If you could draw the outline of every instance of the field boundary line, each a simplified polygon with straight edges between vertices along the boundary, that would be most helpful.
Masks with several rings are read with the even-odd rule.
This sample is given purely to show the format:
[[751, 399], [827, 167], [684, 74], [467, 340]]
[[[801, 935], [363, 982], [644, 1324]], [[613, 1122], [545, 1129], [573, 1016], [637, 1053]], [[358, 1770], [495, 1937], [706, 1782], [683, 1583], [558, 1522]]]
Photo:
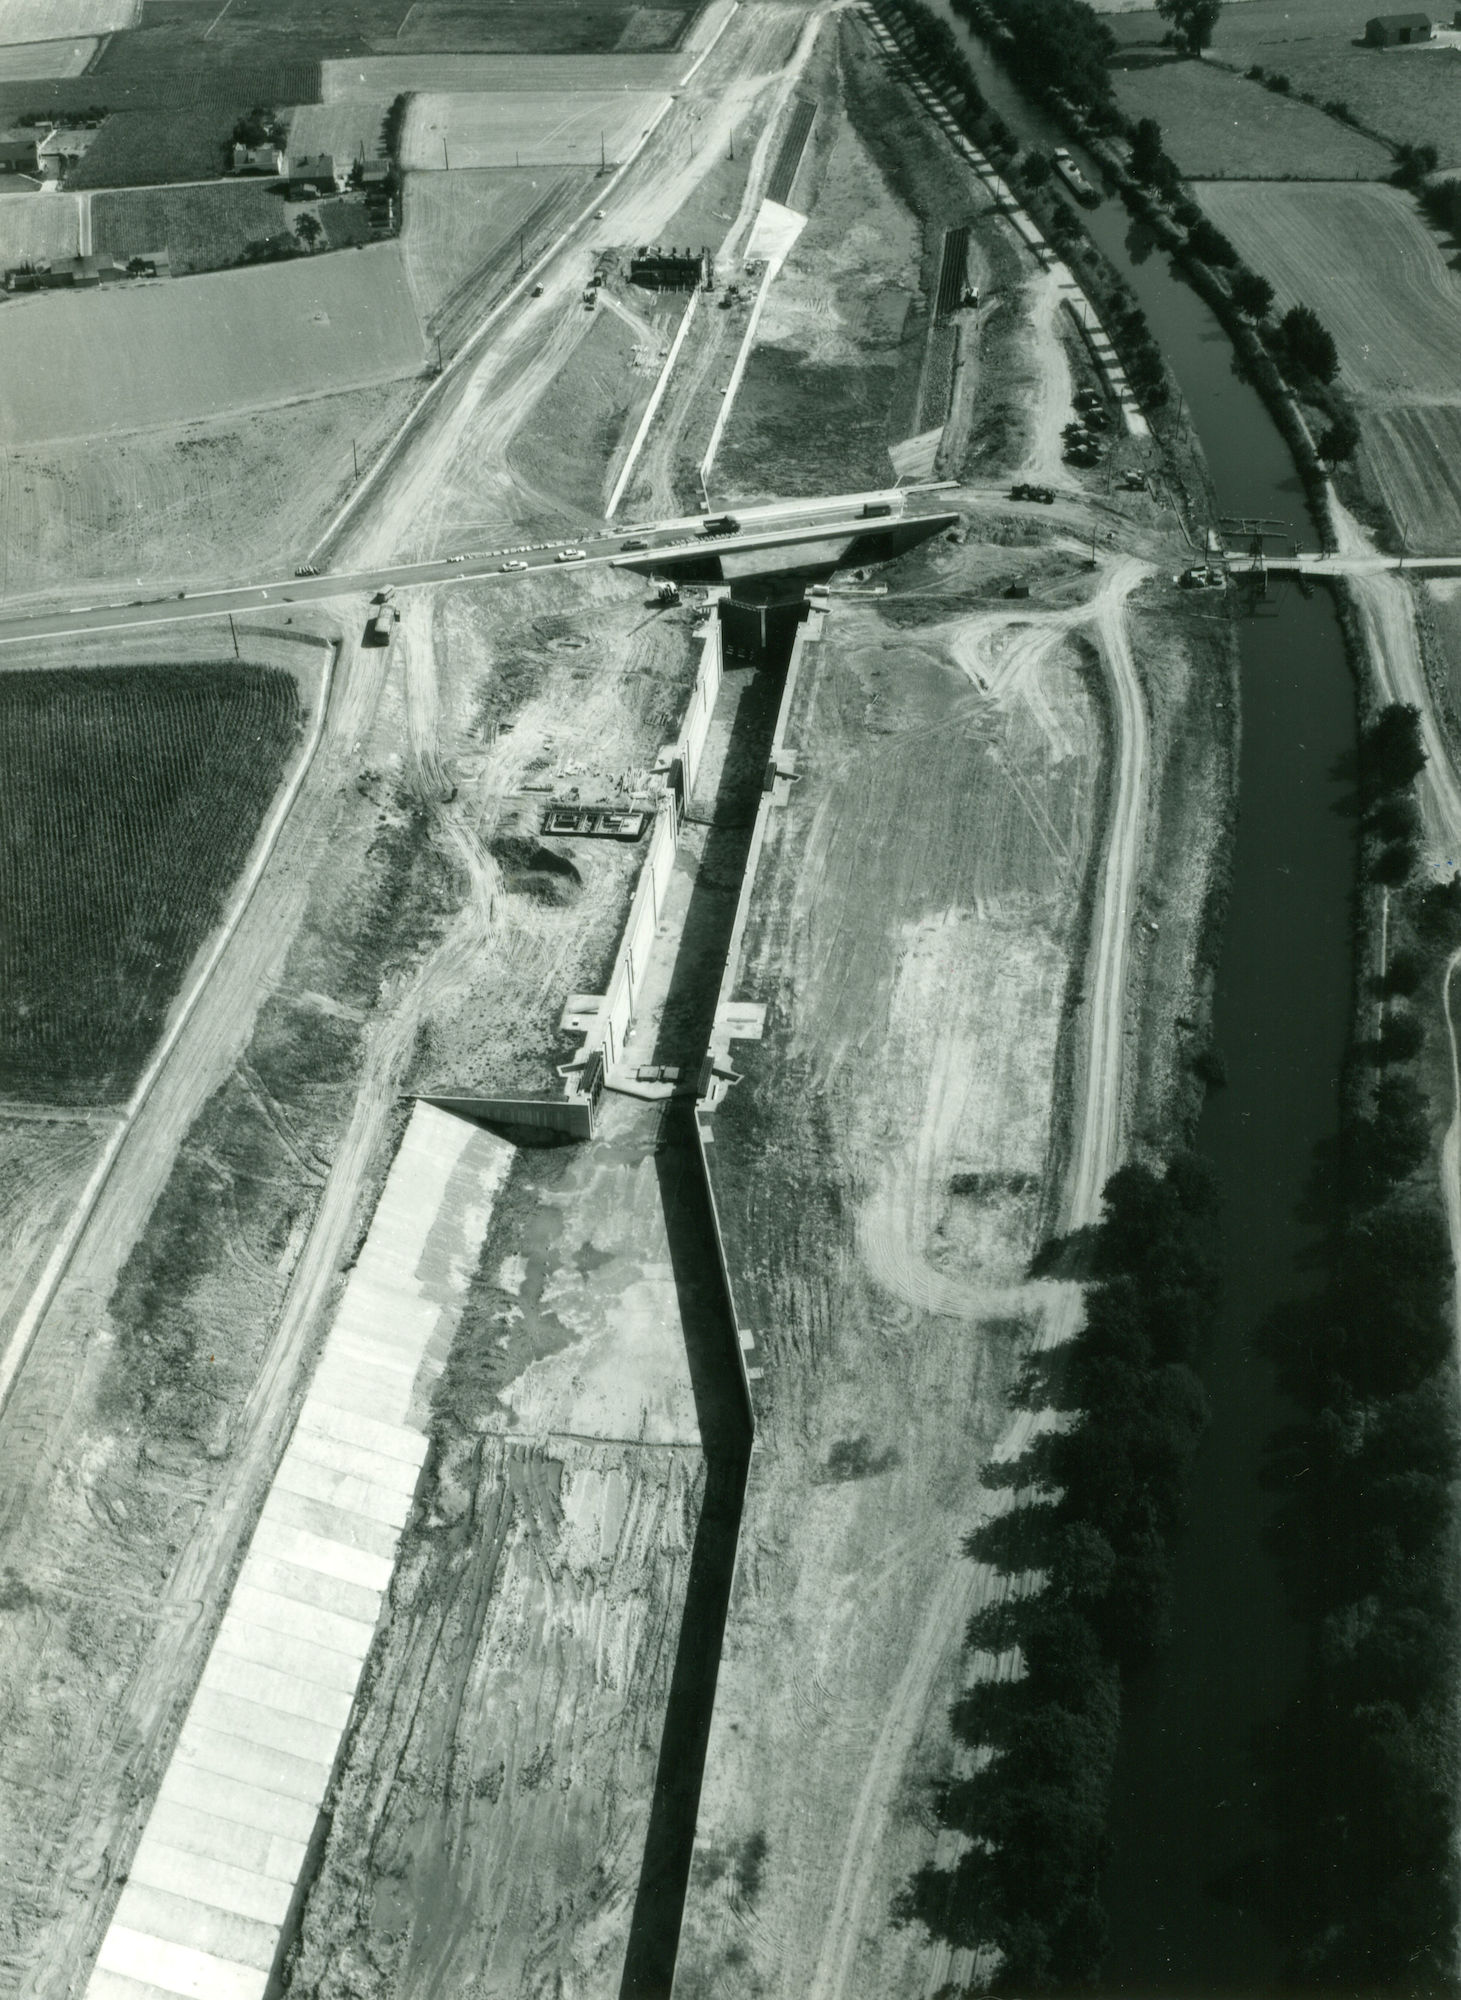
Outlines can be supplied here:
[[648, 435], [651, 426], [665, 396], [671, 375], [699, 303], [701, 294], [698, 288], [690, 293], [690, 298], [623, 465], [616, 481], [605, 512], [605, 520], [612, 520], [621, 502]]
[[523, 273], [500, 302], [489, 311], [475, 331], [428, 386], [367, 473], [311, 547], [307, 560], [314, 562], [319, 559], [400, 452], [433, 401], [476, 352], [504, 314], [592, 216], [605, 197], [613, 193], [671, 110], [675, 100], [668, 97], [625, 159], [606, 184], [590, 196], [586, 205]]
[[0, 1417], [4, 1414], [18, 1376], [125, 1144], [191, 1020], [206, 989], [235, 936], [272, 858], [285, 824], [296, 803], [322, 744], [342, 642], [330, 646], [312, 727], [292, 775], [279, 798], [239, 890], [199, 970], [128, 1101], [0, 1357]]

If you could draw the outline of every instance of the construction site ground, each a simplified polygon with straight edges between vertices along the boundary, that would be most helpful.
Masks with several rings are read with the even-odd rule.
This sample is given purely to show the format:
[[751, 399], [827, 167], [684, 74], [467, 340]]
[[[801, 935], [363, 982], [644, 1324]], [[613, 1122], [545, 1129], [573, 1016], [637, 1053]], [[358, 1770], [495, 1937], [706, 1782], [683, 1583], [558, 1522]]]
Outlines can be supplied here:
[[[38, 1995], [70, 1991], [98, 1933], [220, 1611], [220, 1597], [285, 1439], [344, 1263], [372, 1207], [402, 1125], [401, 1094], [435, 1054], [459, 1086], [495, 1081], [535, 1088], [551, 1075], [562, 999], [607, 967], [632, 889], [635, 859], [617, 843], [583, 843], [577, 861], [537, 867], [540, 806], [554, 788], [647, 769], [683, 709], [694, 667], [686, 627], [647, 611], [639, 584], [602, 571], [495, 596], [481, 587], [408, 599], [390, 649], [356, 645], [368, 606], [331, 631], [347, 663], [297, 805], [172, 1059], [128, 1136], [0, 1423], [6, 1606], [0, 1629], [0, 1693], [13, 1720], [0, 1788], [4, 1979]], [[101, 1134], [71, 1124], [24, 1212], [7, 1202], [6, 1230], [30, 1236], [33, 1267]], [[13, 1147], [23, 1145], [34, 1121], [6, 1118]]]
[[[728, 1585], [736, 1519], [724, 1490], [738, 1478], [748, 1434], [726, 1307], [682, 1096], [606, 1095], [596, 1138], [581, 1146], [532, 1145], [516, 1152], [433, 1410], [431, 1466], [392, 1592], [392, 1614], [355, 1719], [321, 1866], [304, 1910], [293, 1983], [317, 1995], [437, 1995], [485, 1979], [495, 1993], [617, 1992], [626, 1964], [664, 1964], [673, 1946], [674, 1869], [693, 1822], [695, 1750], [706, 1704], [686, 1695], [686, 1662], [704, 1650], [713, 1676], [718, 1627], [703, 1611]], [[625, 1063], [678, 1070], [692, 1086], [708, 1036], [780, 679], [742, 666], [722, 681], [691, 810], [694, 831], [677, 858]]]

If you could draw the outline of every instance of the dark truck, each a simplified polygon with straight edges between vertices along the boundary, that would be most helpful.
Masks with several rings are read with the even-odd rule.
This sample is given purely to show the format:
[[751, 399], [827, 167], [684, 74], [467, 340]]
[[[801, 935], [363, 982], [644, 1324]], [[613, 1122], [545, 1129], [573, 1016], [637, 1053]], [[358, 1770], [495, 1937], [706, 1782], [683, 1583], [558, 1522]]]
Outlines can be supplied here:
[[892, 502], [868, 502], [863, 505], [860, 511], [860, 518], [886, 517], [893, 515], [894, 509]]
[[728, 536], [741, 532], [742, 524], [738, 518], [729, 514], [707, 519], [703, 525], [703, 534], [708, 537]]

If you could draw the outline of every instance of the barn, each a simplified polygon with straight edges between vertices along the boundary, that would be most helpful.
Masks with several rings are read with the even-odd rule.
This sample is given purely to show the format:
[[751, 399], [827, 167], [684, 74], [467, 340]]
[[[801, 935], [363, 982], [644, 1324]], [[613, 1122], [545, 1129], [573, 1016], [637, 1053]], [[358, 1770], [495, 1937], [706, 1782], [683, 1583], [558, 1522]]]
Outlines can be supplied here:
[[1371, 18], [1366, 24], [1364, 40], [1369, 47], [1381, 47], [1402, 46], [1432, 39], [1432, 24], [1429, 17], [1421, 13], [1403, 13]]

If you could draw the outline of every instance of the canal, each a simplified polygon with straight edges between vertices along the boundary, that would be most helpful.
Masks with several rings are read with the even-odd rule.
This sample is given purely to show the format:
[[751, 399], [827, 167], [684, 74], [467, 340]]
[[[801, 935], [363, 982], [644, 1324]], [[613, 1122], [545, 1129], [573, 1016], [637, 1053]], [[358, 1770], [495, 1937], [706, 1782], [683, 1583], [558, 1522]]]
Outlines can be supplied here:
[[[1256, 1738], [1298, 1688], [1306, 1634], [1291, 1617], [1266, 1542], [1273, 1508], [1260, 1478], [1267, 1441], [1296, 1412], [1279, 1397], [1254, 1337], [1275, 1309], [1322, 1288], [1322, 1247], [1336, 1207], [1331, 1160], [1353, 978], [1350, 903], [1356, 863], [1355, 823], [1346, 808], [1356, 731], [1354, 691], [1330, 595], [1284, 588], [1240, 615], [1242, 748], [1232, 890], [1215, 991], [1213, 1037], [1227, 1064], [1228, 1087], [1209, 1096], [1196, 1144], [1218, 1173], [1225, 1200], [1224, 1296], [1219, 1326], [1203, 1368], [1212, 1420], [1194, 1471], [1190, 1526], [1176, 1559], [1174, 1641], [1158, 1663], [1129, 1689], [1116, 1777], [1106, 1898], [1113, 1940], [1102, 1988], [1112, 1993], [1219, 1996], [1271, 1992], [1278, 1981], [1277, 1949], [1262, 1926], [1227, 1890], [1258, 1836]], [[1317, 538], [1293, 461], [1259, 394], [1238, 375], [1222, 326], [1116, 198], [1083, 215], [1092, 236], [1135, 293], [1182, 389], [1224, 513], [1289, 521], [1301, 539]], [[1024, 143], [1069, 143], [1044, 112], [1026, 100], [941, 0], [931, 0], [957, 32], [989, 101]], [[1101, 186], [1100, 168], [1081, 158], [1088, 179]]]

